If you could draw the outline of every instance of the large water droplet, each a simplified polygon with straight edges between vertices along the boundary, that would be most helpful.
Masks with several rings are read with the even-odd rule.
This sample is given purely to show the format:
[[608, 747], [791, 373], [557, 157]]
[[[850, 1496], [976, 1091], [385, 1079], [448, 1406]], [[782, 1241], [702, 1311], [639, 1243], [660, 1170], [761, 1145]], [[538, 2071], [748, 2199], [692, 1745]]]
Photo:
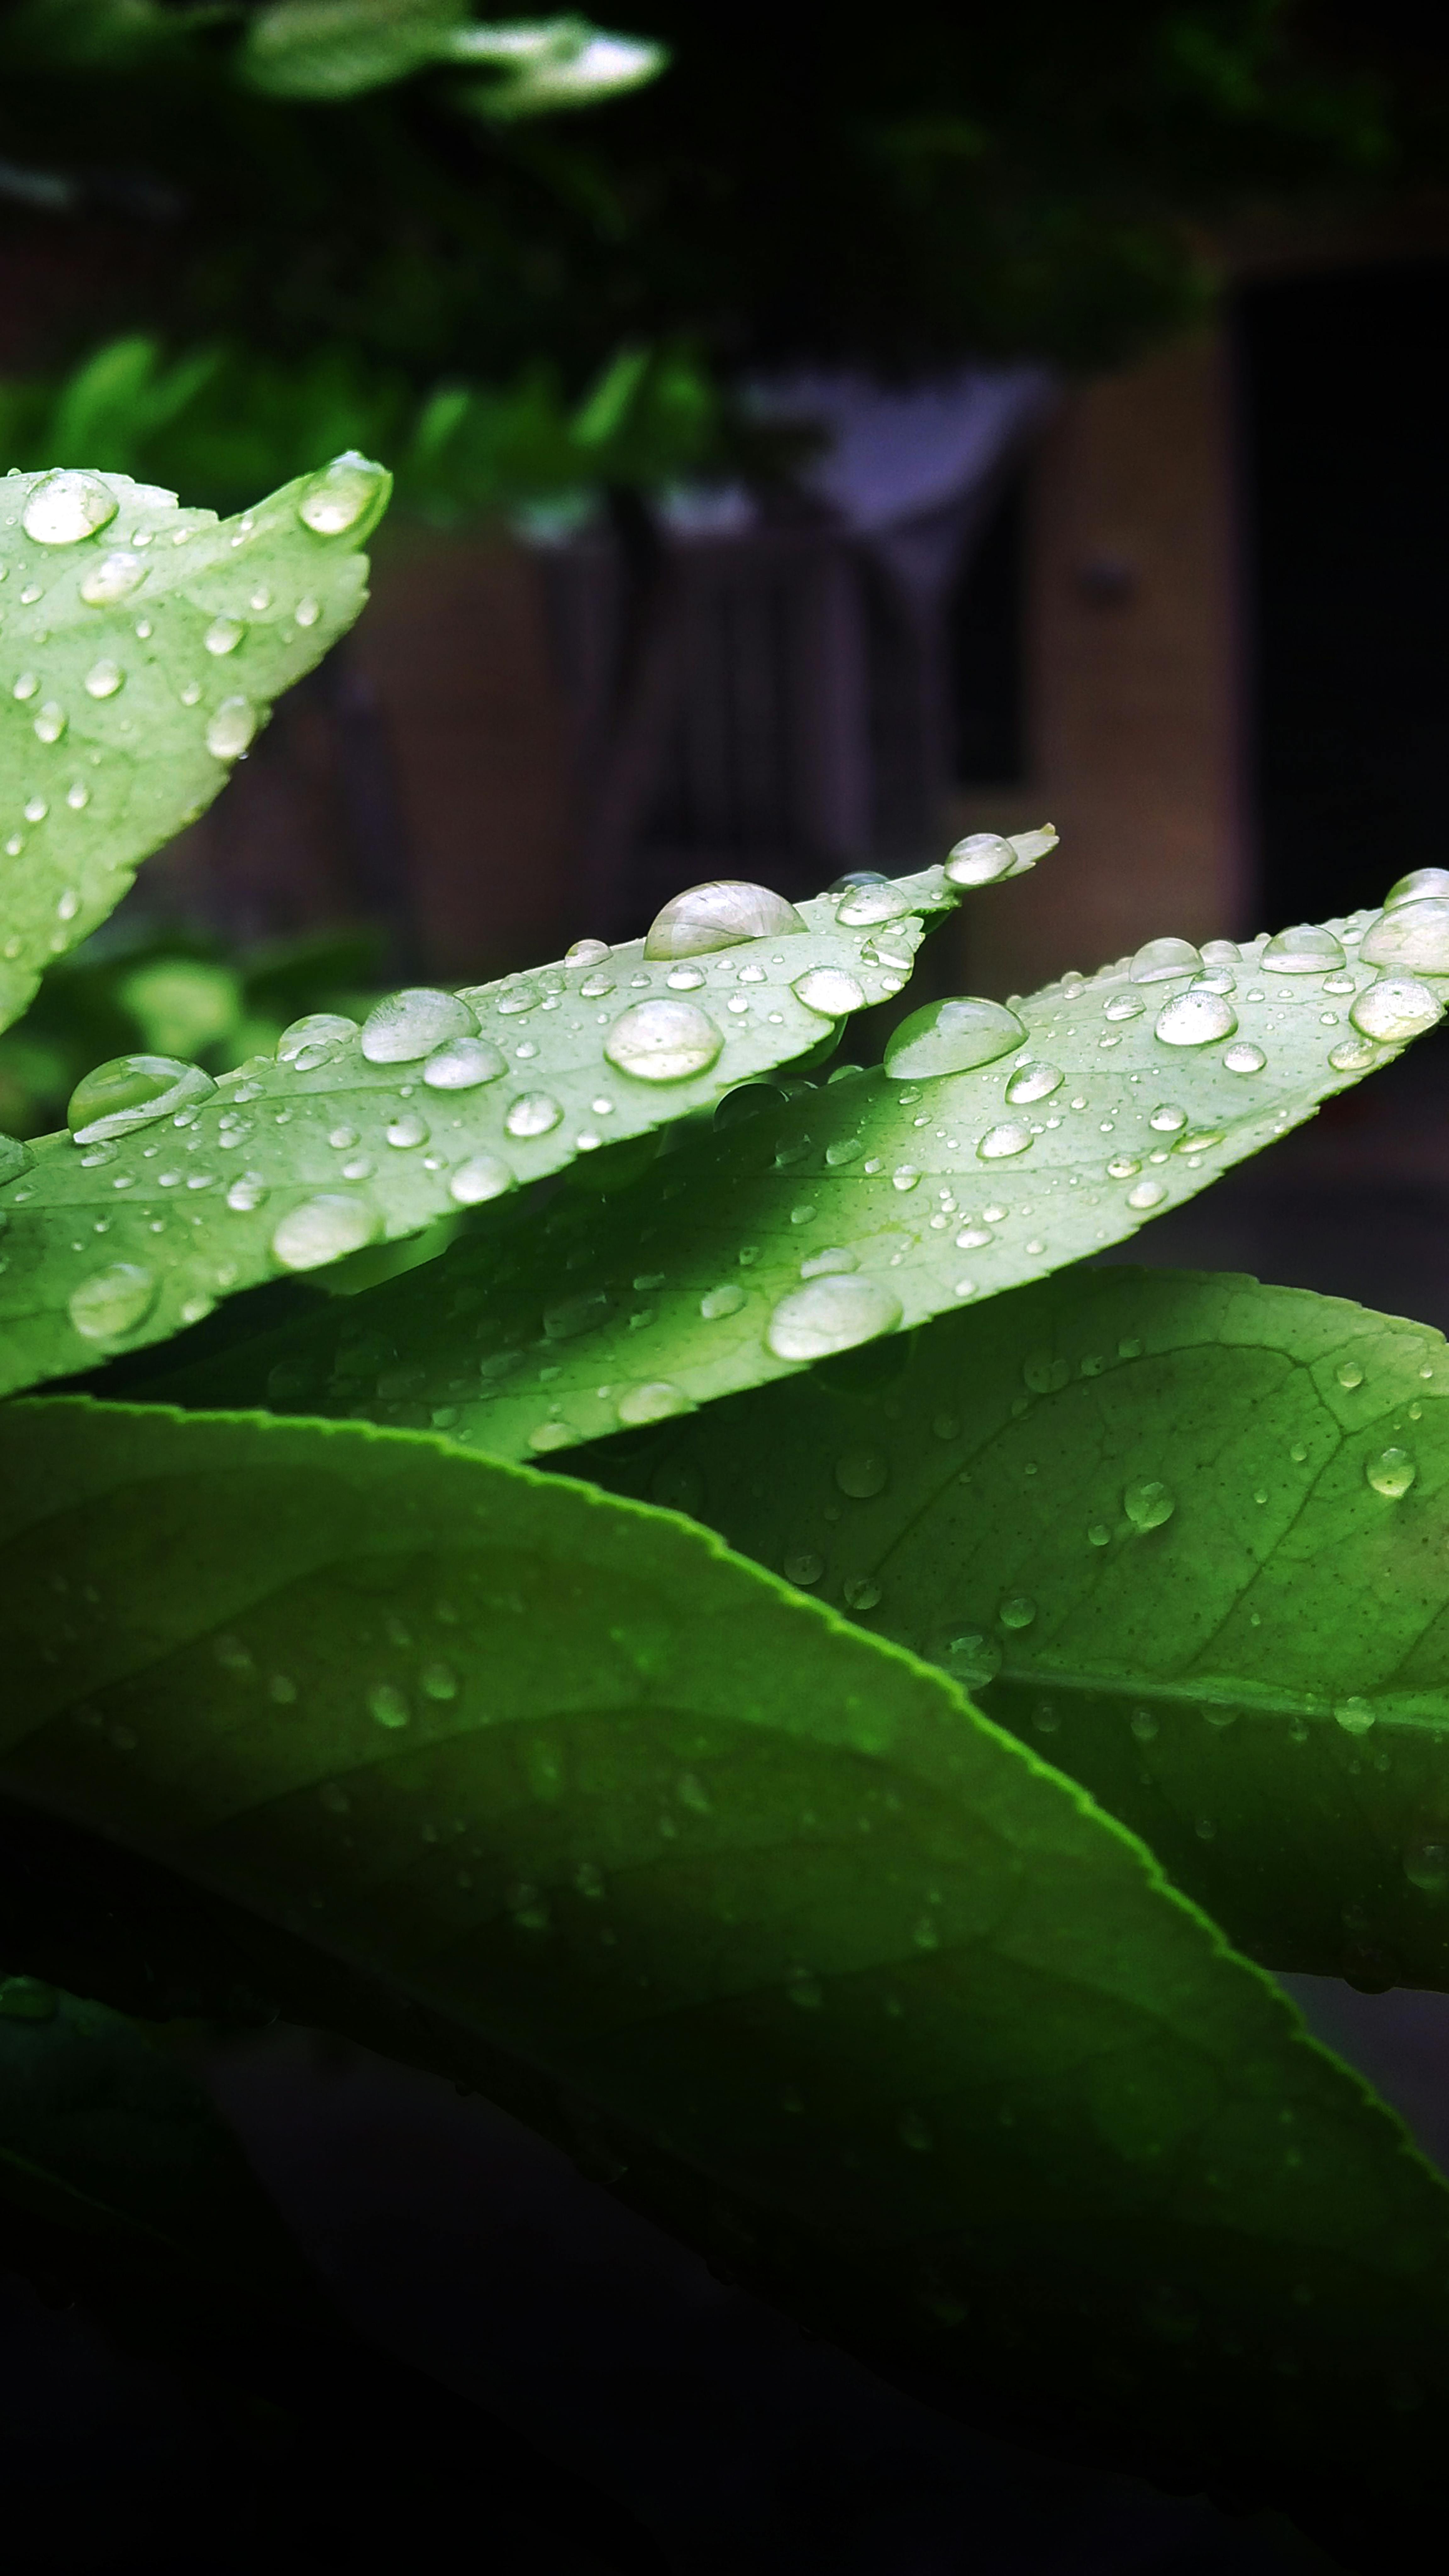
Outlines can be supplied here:
[[883, 1068], [893, 1080], [927, 1079], [959, 1073], [991, 1063], [1023, 1043], [1027, 1032], [1015, 1013], [995, 1001], [963, 997], [932, 1003], [909, 1015], [890, 1035], [885, 1051]]
[[152, 1309], [157, 1293], [157, 1280], [147, 1268], [122, 1261], [94, 1273], [73, 1291], [67, 1304], [72, 1327], [89, 1342], [122, 1337], [135, 1329]]
[[894, 1329], [902, 1318], [901, 1301], [881, 1281], [853, 1274], [836, 1272], [817, 1277], [783, 1297], [772, 1311], [766, 1331], [766, 1345], [773, 1355], [785, 1361], [816, 1361], [856, 1346]]
[[658, 1380], [639, 1384], [626, 1389], [617, 1401], [616, 1410], [619, 1421], [627, 1426], [640, 1427], [694, 1410], [693, 1402], [680, 1388], [668, 1381]]
[[1011, 1158], [1027, 1151], [1033, 1142], [1032, 1129], [1017, 1122], [1000, 1122], [987, 1131], [978, 1142], [976, 1150], [979, 1159], [986, 1161]]
[[332, 1048], [357, 1033], [358, 1022], [341, 1014], [320, 1012], [306, 1015], [288, 1026], [277, 1041], [276, 1056], [280, 1063], [298, 1063], [305, 1057], [311, 1060], [304, 1070], [322, 1061]]
[[32, 542], [47, 546], [69, 545], [94, 536], [115, 517], [120, 503], [110, 485], [91, 472], [60, 468], [42, 476], [31, 491], [22, 512], [21, 525]]
[[135, 592], [149, 568], [140, 556], [124, 551], [110, 553], [87, 566], [79, 585], [79, 597], [88, 605], [103, 606], [116, 604]]
[[663, 1083], [685, 1079], [709, 1070], [721, 1052], [723, 1037], [714, 1022], [696, 1004], [658, 996], [627, 1009], [610, 1029], [604, 1044], [604, 1055], [620, 1072], [639, 1080]]
[[1368, 1458], [1365, 1463], [1365, 1478], [1373, 1490], [1385, 1498], [1397, 1500], [1406, 1495], [1418, 1477], [1417, 1463], [1410, 1452], [1398, 1446], [1390, 1446]]
[[1140, 984], [1150, 984], [1198, 973], [1203, 963], [1199, 950], [1191, 943], [1176, 937], [1160, 937], [1147, 942], [1134, 954], [1129, 971], [1132, 982]]
[[360, 1198], [324, 1193], [297, 1204], [278, 1222], [271, 1239], [271, 1254], [285, 1270], [304, 1271], [329, 1264], [365, 1246], [373, 1239], [377, 1223], [375, 1211]]
[[1263, 949], [1260, 963], [1265, 971], [1296, 974], [1329, 973], [1344, 966], [1344, 953], [1339, 941], [1329, 932], [1313, 924], [1299, 924], [1283, 930], [1268, 941]]
[[916, 898], [888, 879], [852, 886], [845, 891], [837, 908], [836, 919], [840, 927], [851, 928], [881, 924], [901, 918], [915, 907]]
[[1425, 898], [1449, 898], [1449, 870], [1434, 866], [1426, 866], [1410, 872], [1396, 882], [1384, 899], [1385, 911]]
[[1156, 1480], [1145, 1480], [1128, 1484], [1123, 1494], [1123, 1508], [1129, 1522], [1139, 1531], [1145, 1533], [1163, 1525], [1175, 1512], [1175, 1497], [1165, 1484]]
[[1174, 997], [1159, 1013], [1154, 1026], [1154, 1035], [1165, 1044], [1180, 1047], [1200, 1046], [1231, 1035], [1237, 1026], [1236, 1015], [1224, 996], [1195, 987]]
[[1362, 940], [1359, 954], [1365, 963], [1382, 968], [1392, 968], [1412, 974], [1449, 975], [1449, 900], [1436, 897], [1403, 902], [1382, 916]]
[[816, 967], [807, 971], [794, 981], [792, 988], [796, 996], [808, 1009], [830, 1019], [842, 1018], [865, 1006], [866, 995], [854, 976], [840, 969]]
[[1226, 1069], [1236, 1074], [1247, 1075], [1262, 1071], [1267, 1060], [1264, 1050], [1251, 1041], [1236, 1041], [1225, 1051], [1223, 1062]]
[[566, 952], [564, 961], [565, 965], [588, 966], [596, 964], [609, 956], [610, 951], [608, 943], [593, 937], [582, 937], [572, 943]]
[[455, 1169], [449, 1180], [449, 1194], [458, 1205], [471, 1206], [484, 1203], [502, 1195], [513, 1187], [515, 1176], [509, 1166], [491, 1154], [481, 1153], [470, 1158]]
[[644, 944], [645, 959], [668, 960], [727, 948], [755, 938], [803, 933], [807, 926], [793, 906], [766, 887], [745, 881], [714, 880], [688, 888], [667, 902], [652, 923]]
[[104, 657], [96, 662], [84, 676], [83, 686], [87, 694], [94, 700], [103, 701], [117, 694], [123, 685], [125, 676], [121, 666], [109, 657]]
[[350, 449], [308, 480], [297, 502], [298, 517], [312, 532], [329, 537], [342, 534], [356, 526], [372, 506], [386, 482], [385, 469]]
[[1376, 1722], [1376, 1712], [1371, 1702], [1360, 1696], [1351, 1696], [1336, 1704], [1333, 1713], [1337, 1724], [1347, 1733], [1355, 1737], [1361, 1737], [1372, 1731]]
[[1005, 1098], [1008, 1105], [1021, 1106], [1053, 1095], [1062, 1085], [1065, 1076], [1059, 1068], [1044, 1061], [1034, 1060], [1021, 1065], [1011, 1074], [1006, 1085]]
[[516, 1138], [532, 1139], [549, 1133], [560, 1123], [563, 1113], [560, 1103], [547, 1093], [536, 1091], [519, 1095], [509, 1107], [504, 1122], [507, 1133]]
[[77, 1145], [92, 1145], [147, 1125], [168, 1114], [211, 1097], [217, 1089], [211, 1077], [194, 1065], [158, 1055], [135, 1054], [109, 1060], [85, 1075], [70, 1098], [66, 1120]]
[[243, 641], [246, 631], [245, 623], [238, 618], [226, 615], [219, 615], [211, 621], [203, 636], [204, 649], [213, 657], [223, 657], [231, 654]]
[[480, 1038], [462, 1036], [445, 1045], [429, 1057], [423, 1068], [422, 1078], [425, 1085], [435, 1090], [456, 1091], [471, 1089], [498, 1079], [506, 1069], [505, 1058], [493, 1044]]
[[1444, 1006], [1427, 986], [1410, 978], [1381, 977], [1362, 994], [1350, 1009], [1349, 1019], [1362, 1034], [1380, 1043], [1401, 1043], [1421, 1033], [1442, 1018]]
[[998, 834], [982, 832], [969, 835], [953, 847], [945, 862], [944, 873], [951, 883], [963, 886], [976, 886], [996, 882], [1012, 873], [1017, 863], [1017, 853], [1009, 839]]
[[410, 1062], [432, 1054], [441, 1045], [476, 1032], [476, 1018], [468, 1005], [455, 995], [432, 988], [408, 988], [379, 1002], [363, 1024], [360, 1051], [370, 1063]]
[[229, 762], [242, 757], [249, 748], [257, 730], [258, 718], [256, 710], [247, 698], [236, 694], [223, 700], [207, 723], [204, 736], [206, 747], [214, 757]]

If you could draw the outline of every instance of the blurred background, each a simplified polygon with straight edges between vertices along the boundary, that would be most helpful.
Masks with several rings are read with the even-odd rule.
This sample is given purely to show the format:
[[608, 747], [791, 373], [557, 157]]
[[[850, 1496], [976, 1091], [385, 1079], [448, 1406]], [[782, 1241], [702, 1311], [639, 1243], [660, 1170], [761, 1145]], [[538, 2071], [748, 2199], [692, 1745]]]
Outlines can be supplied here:
[[[221, 1068], [270, 1043], [287, 1020], [408, 978], [468, 982], [642, 928], [669, 892], [719, 873], [809, 894], [849, 868], [919, 866], [966, 830], [1054, 821], [1063, 845], [1037, 874], [974, 898], [932, 944], [913, 993], [1021, 990], [1164, 933], [1233, 935], [1371, 903], [1407, 867], [1449, 860], [1439, 794], [1449, 743], [1444, 347], [1449, 334], [1449, 38], [1436, 0], [1014, 0], [1012, 6], [620, 0], [626, 27], [484, 21], [458, 0], [11, 0], [0, 12], [0, 466], [120, 468], [226, 512], [355, 444], [398, 476], [363, 623], [285, 702], [212, 813], [155, 860], [107, 929], [52, 972], [26, 1024], [0, 1039], [0, 1129], [54, 1127], [80, 1071], [140, 1044]], [[680, 2570], [1277, 2570], [1326, 2564], [1289, 2533], [978, 2441], [726, 2289], [485, 2107], [337, 2047], [282, 2033], [208, 2061], [252, 2154], [351, 2314], [632, 2502]], [[44, 2498], [31, 2565], [103, 2570], [259, 2566], [268, 2538], [221, 2542], [225, 2498], [266, 2486], [246, 2432], [13, 2283], [0, 2391], [0, 2447]], [[1240, 1267], [1449, 1323], [1449, 1045], [1436, 1041], [1138, 1242], [1131, 1257]], [[1298, 1982], [1307, 2009], [1449, 2158], [1441, 2003]]]

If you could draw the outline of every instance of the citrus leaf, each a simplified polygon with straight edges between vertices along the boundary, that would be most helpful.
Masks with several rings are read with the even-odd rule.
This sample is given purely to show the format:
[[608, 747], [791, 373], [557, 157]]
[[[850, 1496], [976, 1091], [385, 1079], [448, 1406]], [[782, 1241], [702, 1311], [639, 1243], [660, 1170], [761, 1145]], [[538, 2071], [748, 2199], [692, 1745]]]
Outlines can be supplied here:
[[[451, 994], [418, 988], [380, 1002], [362, 1029], [338, 1014], [310, 1014], [282, 1035], [276, 1059], [254, 1058], [218, 1081], [178, 1061], [126, 1057], [86, 1078], [71, 1103], [73, 1129], [37, 1143], [31, 1166], [0, 1191], [0, 1391], [81, 1368], [108, 1354], [163, 1339], [207, 1313], [218, 1298], [286, 1273], [319, 1269], [380, 1240], [393, 1241], [590, 1157], [599, 1193], [621, 1176], [611, 1145], [650, 1157], [660, 1128], [717, 1104], [725, 1092], [833, 1040], [840, 1017], [902, 990], [929, 918], [955, 905], [959, 887], [938, 867], [792, 907], [763, 889], [717, 884], [674, 898], [642, 943], [578, 942], [562, 965]], [[1053, 843], [1043, 831], [1014, 844], [1014, 873]]]
[[103, 921], [126, 891], [138, 863], [211, 804], [280, 693], [314, 664], [356, 617], [366, 596], [367, 560], [357, 551], [381, 516], [391, 484], [383, 469], [351, 455], [287, 486], [232, 521], [178, 506], [173, 494], [121, 475], [64, 470], [7, 477], [0, 514], [0, 1027], [24, 1011], [44, 970]]
[[629, 2194], [818, 2326], [1046, 2426], [1291, 2498], [1347, 2474], [1404, 2510], [1440, 2475], [1420, 2427], [1448, 2397], [1449, 2200], [1394, 2118], [1305, 2033], [1292, 2005], [1163, 1880], [1145, 1848], [969, 1705], [944, 1675], [844, 1623], [679, 1519], [403, 1434], [60, 1400], [0, 1412], [0, 1556], [10, 1605], [3, 1791], [133, 1848], [373, 1976], [472, 2042], [576, 2143], [601, 2140]]
[[645, 1453], [603, 1447], [584, 1462], [608, 1484], [680, 1504], [728, 1533], [731, 1543], [952, 1671], [992, 1715], [1086, 1785], [1249, 1952], [1272, 1965], [1376, 1982], [1449, 1986], [1449, 1559], [1442, 1540], [1449, 1479], [1449, 1354], [1436, 1330], [1242, 1277], [1083, 1269], [927, 1329], [888, 1385], [842, 1387], [828, 1370], [661, 1431]]
[[[1442, 1014], [1429, 984], [1362, 959], [1423, 903], [1236, 947], [1212, 942], [1198, 972], [1181, 971], [1184, 942], [1159, 941], [1090, 980], [1071, 976], [1022, 1002], [929, 1005], [893, 1035], [884, 1072], [852, 1073], [717, 1135], [695, 1139], [602, 1211], [559, 1203], [525, 1243], [460, 1242], [430, 1271], [376, 1292], [361, 1315], [303, 1323], [242, 1354], [205, 1401], [264, 1401], [271, 1372], [285, 1402], [403, 1425], [431, 1423], [495, 1456], [547, 1454], [768, 1381], [1039, 1277], [1123, 1240], [1298, 1123]], [[992, 1060], [957, 1073], [927, 1074], [932, 1061], [985, 1046]], [[1435, 954], [1449, 973], [1449, 928]]]

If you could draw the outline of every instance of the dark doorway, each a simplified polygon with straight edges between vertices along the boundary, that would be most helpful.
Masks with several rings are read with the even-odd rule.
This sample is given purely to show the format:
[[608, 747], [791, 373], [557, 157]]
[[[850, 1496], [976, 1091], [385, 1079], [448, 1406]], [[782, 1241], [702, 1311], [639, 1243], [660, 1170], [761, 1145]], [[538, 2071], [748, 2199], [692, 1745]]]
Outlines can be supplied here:
[[1425, 260], [1252, 286], [1239, 299], [1239, 339], [1247, 469], [1254, 761], [1264, 918], [1276, 923], [1334, 915], [1380, 900], [1389, 882], [1412, 866], [1449, 860], [1449, 397], [1438, 371], [1449, 343], [1449, 261]]

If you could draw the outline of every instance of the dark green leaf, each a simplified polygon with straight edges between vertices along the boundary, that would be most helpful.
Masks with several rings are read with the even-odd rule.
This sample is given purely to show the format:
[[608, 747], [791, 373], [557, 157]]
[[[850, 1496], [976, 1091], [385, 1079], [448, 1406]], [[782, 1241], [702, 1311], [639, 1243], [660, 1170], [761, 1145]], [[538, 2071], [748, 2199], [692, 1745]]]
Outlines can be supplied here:
[[967, 1705], [949, 1680], [745, 1565], [681, 1520], [415, 1440], [354, 1428], [98, 1407], [72, 1399], [0, 1412], [0, 1558], [10, 1603], [4, 1792], [139, 1849], [340, 1960], [372, 1971], [553, 2097], [558, 2128], [602, 2140], [634, 2196], [814, 2321], [901, 2368], [926, 2363], [963, 2391], [1142, 2456], [1295, 2494], [1316, 2476], [1419, 2502], [1438, 2473], [1421, 2428], [1448, 2397], [1449, 2201], [1391, 2117], [1305, 2035], [1290, 2005], [1163, 1882], [1142, 1846]]

